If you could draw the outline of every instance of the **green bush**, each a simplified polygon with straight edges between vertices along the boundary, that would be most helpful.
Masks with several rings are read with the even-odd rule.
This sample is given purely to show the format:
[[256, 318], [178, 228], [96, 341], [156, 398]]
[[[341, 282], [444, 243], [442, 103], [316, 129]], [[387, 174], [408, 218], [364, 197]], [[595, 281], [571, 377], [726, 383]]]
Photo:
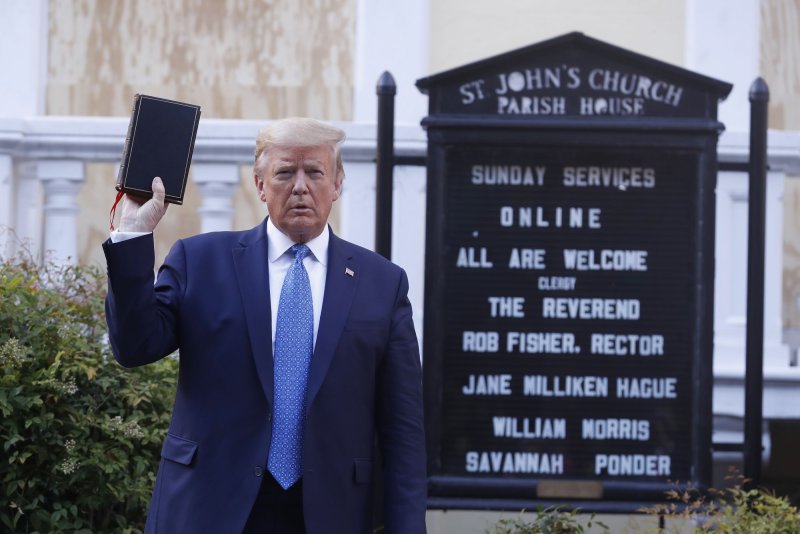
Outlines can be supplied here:
[[[622, 532], [630, 534], [800, 534], [800, 511], [785, 497], [780, 497], [763, 488], [747, 489], [743, 478], [734, 471], [727, 479], [735, 481], [730, 488], [700, 492], [691, 488], [684, 490], [672, 490], [666, 493], [667, 502], [639, 510], [652, 520], [644, 527], [638, 519], [632, 519]], [[607, 526], [594, 520], [594, 515], [582, 522], [576, 511], [567, 511], [558, 507], [537, 510], [531, 521], [521, 517], [510, 519], [502, 519], [486, 530], [486, 534], [582, 534], [594, 526], [604, 532], [611, 532]]]
[[160, 446], [169, 421], [177, 374], [177, 362], [172, 358], [135, 370], [125, 370], [114, 361], [107, 342], [103, 308], [105, 281], [99, 270], [84, 267], [40, 268], [29, 260], [17, 259], [0, 263], [0, 489], [0, 532], [141, 532], [160, 456]]
[[558, 507], [540, 508], [535, 511], [535, 515], [530, 521], [522, 517], [510, 519], [501, 519], [489, 529], [486, 530], [487, 534], [584, 534], [587, 528], [595, 526], [608, 533], [608, 528], [603, 524], [594, 520], [593, 515], [583, 523], [578, 516], [578, 511], [569, 511], [563, 510]]
[[[763, 488], [746, 488], [746, 480], [733, 469], [726, 478], [733, 481], [731, 487], [720, 490], [711, 490], [706, 494], [690, 489], [682, 491], [673, 490], [667, 493], [669, 503], [642, 510], [648, 514], [664, 516], [668, 527], [659, 533], [665, 532], [684, 533], [686, 524], [695, 524], [691, 532], [697, 533], [742, 534], [800, 534], [800, 511], [785, 497], [780, 497]], [[655, 532], [654, 529], [642, 532]]]
[[775, 495], [768, 491], [756, 489], [747, 490], [736, 488], [727, 491], [727, 499], [710, 517], [707, 525], [703, 528], [702, 532], [715, 532], [729, 534], [800, 534], [800, 512], [784, 498]]

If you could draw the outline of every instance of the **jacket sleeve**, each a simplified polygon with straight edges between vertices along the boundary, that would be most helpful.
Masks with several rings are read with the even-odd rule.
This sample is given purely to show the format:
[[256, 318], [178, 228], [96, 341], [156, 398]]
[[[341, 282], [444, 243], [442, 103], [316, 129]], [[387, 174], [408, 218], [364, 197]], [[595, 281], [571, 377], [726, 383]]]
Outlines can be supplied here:
[[108, 277], [108, 291], [105, 306], [110, 343], [115, 357], [120, 364], [126, 367], [135, 367], [156, 361], [173, 352], [178, 347], [178, 316], [185, 278], [185, 256], [182, 243], [178, 241], [173, 247], [159, 272], [158, 281], [154, 285], [154, 247], [152, 233], [117, 243], [105, 242], [103, 248], [107, 261]]
[[408, 282], [405, 272], [401, 272], [393, 314], [387, 349], [378, 371], [377, 394], [378, 403], [377, 422], [379, 440], [384, 467], [384, 485], [385, 525], [387, 534], [425, 534], [425, 514], [427, 502], [426, 462], [420, 354], [413, 323], [411, 306], [408, 296]]

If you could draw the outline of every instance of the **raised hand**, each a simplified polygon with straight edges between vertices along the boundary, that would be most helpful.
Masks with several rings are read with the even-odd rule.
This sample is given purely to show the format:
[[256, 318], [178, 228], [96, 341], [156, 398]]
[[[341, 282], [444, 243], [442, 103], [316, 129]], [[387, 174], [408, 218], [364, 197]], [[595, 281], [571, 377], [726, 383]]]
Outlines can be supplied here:
[[136, 198], [126, 194], [122, 203], [119, 228], [120, 232], [152, 232], [155, 228], [165, 213], [168, 205], [164, 202], [165, 196], [165, 189], [160, 177], [155, 177], [151, 185], [153, 194], [153, 197], [145, 202], [141, 199]]

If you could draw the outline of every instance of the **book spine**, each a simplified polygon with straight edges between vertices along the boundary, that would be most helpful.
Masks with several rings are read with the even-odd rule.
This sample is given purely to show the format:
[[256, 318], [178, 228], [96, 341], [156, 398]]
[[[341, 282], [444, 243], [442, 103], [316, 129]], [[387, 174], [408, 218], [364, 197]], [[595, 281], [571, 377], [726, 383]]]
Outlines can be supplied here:
[[117, 177], [116, 188], [119, 191], [124, 191], [124, 187], [126, 171], [130, 157], [130, 146], [132, 134], [134, 130], [136, 121], [138, 116], [138, 109], [141, 98], [141, 94], [136, 94], [134, 97], [134, 102], [132, 108], [132, 112], [121, 157], [121, 161]]

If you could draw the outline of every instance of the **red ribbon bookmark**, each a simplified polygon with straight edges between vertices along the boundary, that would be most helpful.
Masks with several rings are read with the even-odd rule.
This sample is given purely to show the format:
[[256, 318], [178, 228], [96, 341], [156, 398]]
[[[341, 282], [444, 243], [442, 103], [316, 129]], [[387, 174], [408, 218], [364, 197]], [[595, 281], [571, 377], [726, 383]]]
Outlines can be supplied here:
[[118, 204], [124, 195], [124, 191], [118, 191], [114, 203], [109, 212], [110, 216], [110, 230], [114, 232], [114, 219], [116, 208]]

